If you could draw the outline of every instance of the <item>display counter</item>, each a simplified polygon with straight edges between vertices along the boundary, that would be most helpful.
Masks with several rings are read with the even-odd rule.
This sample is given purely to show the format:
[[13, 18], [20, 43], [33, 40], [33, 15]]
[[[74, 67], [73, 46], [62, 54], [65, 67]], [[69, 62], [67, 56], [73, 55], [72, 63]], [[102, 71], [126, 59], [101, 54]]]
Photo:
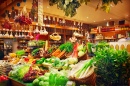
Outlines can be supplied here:
[[130, 54], [130, 42], [109, 42], [110, 46], [115, 49], [118, 50], [126, 49]]

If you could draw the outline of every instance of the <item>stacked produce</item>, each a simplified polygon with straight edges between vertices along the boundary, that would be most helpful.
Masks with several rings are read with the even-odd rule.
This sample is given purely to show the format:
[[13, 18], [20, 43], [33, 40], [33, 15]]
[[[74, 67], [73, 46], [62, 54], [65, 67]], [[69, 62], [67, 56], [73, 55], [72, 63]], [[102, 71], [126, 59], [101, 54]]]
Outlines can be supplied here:
[[20, 62], [21, 58], [25, 53], [25, 51], [23, 50], [19, 50], [14, 53], [10, 53], [9, 55], [10, 57], [9, 62], [10, 60], [10, 64], [16, 64]]
[[60, 70], [64, 69], [65, 70], [71, 69], [74, 65], [75, 64], [79, 61], [78, 60], [77, 58], [69, 58], [61, 60], [60, 59], [55, 57], [50, 57], [52, 58], [45, 58], [47, 59], [43, 58], [42, 58], [38, 60], [36, 60], [36, 64], [37, 64], [45, 68], [53, 67], [54, 68]]
[[67, 75], [66, 71], [60, 71], [54, 70], [52, 71], [51, 71], [47, 73], [46, 73], [43, 75], [37, 78], [33, 81], [33, 85], [36, 86], [66, 86], [66, 84], [68, 80], [69, 79], [65, 76]]
[[45, 41], [41, 40], [32, 40], [28, 42], [28, 46], [34, 46], [43, 47], [44, 44], [45, 46]]
[[60, 45], [58, 49], [52, 53], [52, 56], [59, 57], [57, 58], [62, 58], [65, 54], [66, 53], [72, 52], [73, 50], [73, 44], [71, 42], [67, 42], [65, 43]]
[[68, 76], [69, 78], [73, 80], [86, 78], [93, 74], [94, 72], [93, 59], [88, 59], [90, 60], [86, 60], [78, 62], [72, 69], [69, 73]]
[[21, 56], [25, 55], [25, 51], [23, 50], [18, 50], [17, 52], [16, 50], [16, 55], [17, 57], [21, 57]]
[[[72, 44], [71, 42], [67, 42], [61, 45], [54, 51], [53, 48], [49, 48], [48, 45], [48, 44], [47, 40], [42, 48], [37, 48], [32, 51], [31, 54], [24, 58], [25, 64], [14, 66], [12, 71], [10, 71], [9, 76], [17, 79], [22, 81], [23, 82], [28, 83], [28, 82], [33, 84], [33, 86], [67, 86], [70, 80], [78, 82], [82, 81], [86, 81], [84, 83], [88, 82], [89, 78], [92, 83], [94, 83], [95, 74], [97, 75], [96, 80], [96, 84], [100, 86], [102, 85], [105, 86], [111, 85], [116, 86], [120, 84], [128, 84], [128, 78], [130, 77], [129, 73], [130, 67], [130, 59], [127, 52], [124, 50], [115, 50], [110, 48], [108, 44], [104, 42], [100, 42], [96, 44], [91, 43], [87, 43], [87, 45], [80, 44], [78, 43]], [[11, 53], [10, 55], [13, 59], [14, 58], [16, 57], [20, 59], [20, 57], [24, 55], [26, 53], [22, 50], [20, 50], [15, 53]], [[90, 59], [84, 60], [79, 60], [79, 58], [80, 58], [86, 54], [86, 52], [93, 54], [94, 57]], [[43, 53], [41, 57], [41, 58], [33, 59], [33, 56], [34, 56], [40, 53], [42, 51]], [[43, 56], [47, 56], [44, 54], [52, 54], [47, 58]], [[31, 63], [28, 61], [32, 60], [29, 58], [32, 58], [33, 60]], [[63, 58], [63, 55], [67, 57], [68, 58]], [[69, 53], [71, 54], [67, 56], [68, 52]]]
[[37, 78], [39, 76], [43, 75], [48, 71], [46, 70], [42, 70], [38, 68], [40, 67], [35, 66], [31, 66], [29, 70], [24, 76], [23, 78], [23, 82], [33, 82], [33, 80]]
[[12, 68], [14, 69], [9, 72], [9, 77], [19, 80], [23, 82], [27, 83], [31, 82], [38, 77], [38, 76], [46, 74], [44, 73], [48, 71], [46, 70], [42, 70], [38, 68], [40, 67], [33, 65], [27, 64], [23, 64], [21, 65], [17, 65]]
[[76, 44], [74, 45], [72, 54], [69, 56], [68, 57], [80, 58], [86, 54], [87, 50], [87, 49], [86, 45], [80, 44], [77, 42], [78, 43], [74, 43]]
[[18, 65], [13, 67], [13, 71], [12, 69], [9, 73], [9, 76], [12, 77], [16, 78], [20, 80], [22, 80], [22, 79], [27, 72], [29, 71], [30, 65], [28, 64], [25, 65], [25, 64], [21, 65]]

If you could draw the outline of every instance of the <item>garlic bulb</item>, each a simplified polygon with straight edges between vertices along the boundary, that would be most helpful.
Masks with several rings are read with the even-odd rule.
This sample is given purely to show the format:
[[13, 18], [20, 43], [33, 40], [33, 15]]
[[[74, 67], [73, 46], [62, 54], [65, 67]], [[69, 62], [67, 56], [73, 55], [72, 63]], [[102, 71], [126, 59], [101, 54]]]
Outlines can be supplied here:
[[12, 30], [9, 36], [11, 38], [13, 38], [14, 37], [12, 33]]

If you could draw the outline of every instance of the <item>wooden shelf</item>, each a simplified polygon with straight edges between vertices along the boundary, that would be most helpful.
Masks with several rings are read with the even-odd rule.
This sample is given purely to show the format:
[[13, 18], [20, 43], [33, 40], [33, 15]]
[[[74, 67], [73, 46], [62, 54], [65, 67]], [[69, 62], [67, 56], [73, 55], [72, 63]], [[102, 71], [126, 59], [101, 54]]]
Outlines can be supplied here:
[[[67, 26], [63, 26], [52, 24], [47, 24], [43, 26], [52, 28], [56, 29], [54, 28], [58, 29], [62, 29], [73, 30], [78, 30], [78, 28], [75, 28]], [[32, 25], [37, 25], [37, 22], [32, 22]]]
[[130, 31], [130, 30], [117, 30], [113, 31], [103, 32], [92, 33], [91, 31], [90, 34], [97, 34], [110, 33], [114, 33], [123, 32]]

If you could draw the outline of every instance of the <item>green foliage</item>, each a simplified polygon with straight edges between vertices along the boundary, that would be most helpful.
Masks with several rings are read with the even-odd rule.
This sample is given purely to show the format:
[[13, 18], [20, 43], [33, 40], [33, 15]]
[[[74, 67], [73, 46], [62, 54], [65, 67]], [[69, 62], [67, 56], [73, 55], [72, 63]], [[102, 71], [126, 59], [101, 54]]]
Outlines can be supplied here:
[[81, 4], [84, 3], [87, 5], [88, 2], [90, 2], [90, 0], [79, 0], [79, 1]]
[[95, 52], [95, 55], [94, 59], [96, 63], [95, 64], [96, 67], [95, 72], [97, 76], [97, 85], [100, 86], [115, 86], [122, 85], [120, 86], [127, 85], [128, 85], [128, 79], [130, 76], [130, 62], [129, 58], [130, 59], [128, 54], [126, 50], [117, 50], [107, 47], [99, 50], [96, 51], [98, 52]]
[[24, 55], [25, 53], [25, 51], [23, 50], [17, 50], [16, 53], [17, 57], [20, 57]]
[[66, 50], [64, 51], [69, 52], [73, 51], [73, 44], [71, 42], [67, 42], [65, 43], [60, 45], [60, 47], [59, 47], [61, 51]]
[[[75, 16], [77, 12], [76, 13], [76, 9], [77, 9], [82, 5], [80, 4], [86, 3], [84, 4], [88, 5], [86, 4], [92, 0], [49, 0], [49, 5], [52, 6], [56, 4], [57, 4], [57, 8], [63, 10], [64, 11], [66, 16], [71, 16], [71, 17]], [[99, 2], [97, 5], [96, 10], [100, 8], [104, 11], [108, 13], [110, 11], [110, 7], [111, 3], [114, 3], [116, 5], [120, 2], [122, 2], [122, 0], [99, 0]], [[99, 7], [100, 5], [99, 4], [102, 3], [101, 7]]]
[[45, 46], [45, 41], [41, 40], [38, 40], [37, 42], [37, 46], [42, 47], [43, 47], [44, 44]]
[[81, 4], [80, 4], [78, 0], [49, 0], [50, 7], [51, 6], [52, 6], [56, 4], [57, 4], [57, 8], [63, 10], [64, 11], [66, 16], [71, 16], [72, 17], [77, 13], [76, 10], [78, 8], [79, 8]]
[[36, 49], [35, 49], [30, 53], [34, 56], [38, 54], [37, 53], [41, 50], [38, 48]]
[[[110, 7], [111, 3], [114, 3], [116, 5], [120, 2], [122, 2], [122, 0], [102, 0], [102, 4], [101, 9], [107, 13], [109, 13], [110, 9], [111, 5]], [[98, 4], [98, 6], [99, 6], [99, 5]]]

